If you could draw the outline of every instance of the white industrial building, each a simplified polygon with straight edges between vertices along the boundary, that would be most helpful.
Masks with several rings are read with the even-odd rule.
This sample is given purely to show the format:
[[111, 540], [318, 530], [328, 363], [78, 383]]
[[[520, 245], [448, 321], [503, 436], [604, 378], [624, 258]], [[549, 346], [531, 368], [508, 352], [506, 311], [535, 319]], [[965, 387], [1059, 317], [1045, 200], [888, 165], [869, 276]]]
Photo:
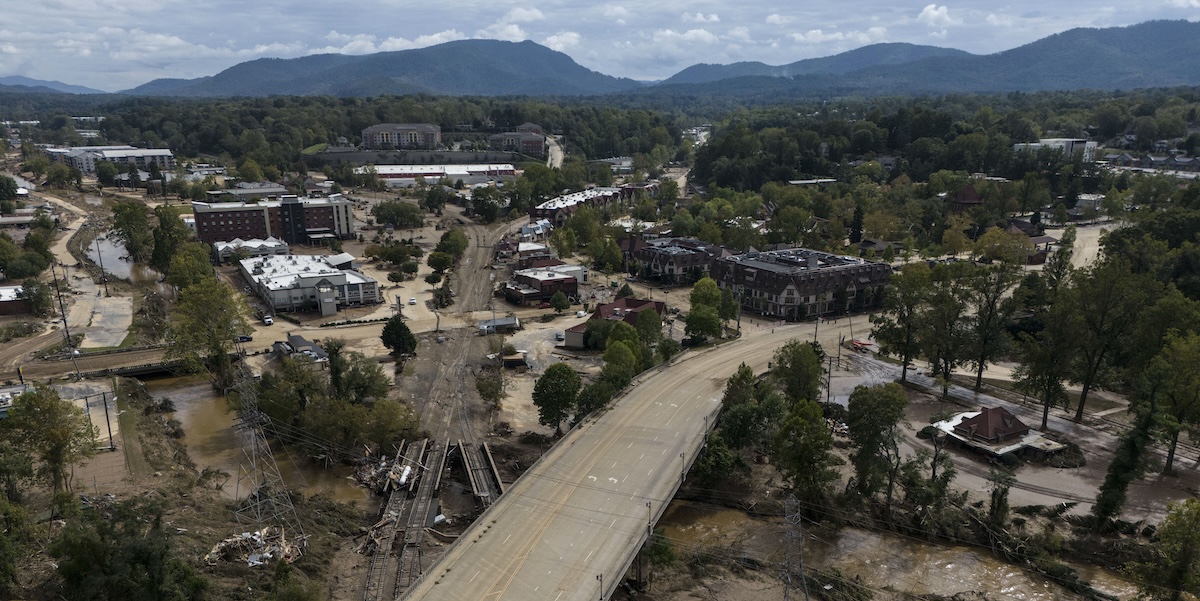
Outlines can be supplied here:
[[352, 269], [353, 256], [343, 253], [331, 256], [293, 256], [271, 255], [241, 260], [239, 264], [241, 273], [256, 295], [262, 299], [275, 311], [319, 311], [322, 317], [333, 315], [342, 307], [381, 303], [383, 298], [377, 281]]
[[[223, 263], [235, 256], [240, 255], [249, 258], [272, 255], [289, 255], [290, 247], [285, 241], [272, 237], [264, 239], [257, 239], [243, 240], [239, 238], [229, 241], [220, 241], [212, 244], [213, 253], [219, 263]], [[191, 227], [194, 229], [194, 219]]]
[[1018, 143], [1013, 146], [1014, 151], [1030, 151], [1035, 152], [1041, 148], [1056, 148], [1069, 158], [1077, 154], [1081, 154], [1083, 162], [1090, 162], [1094, 161], [1098, 143], [1084, 139], [1056, 138], [1041, 139], [1036, 143]]

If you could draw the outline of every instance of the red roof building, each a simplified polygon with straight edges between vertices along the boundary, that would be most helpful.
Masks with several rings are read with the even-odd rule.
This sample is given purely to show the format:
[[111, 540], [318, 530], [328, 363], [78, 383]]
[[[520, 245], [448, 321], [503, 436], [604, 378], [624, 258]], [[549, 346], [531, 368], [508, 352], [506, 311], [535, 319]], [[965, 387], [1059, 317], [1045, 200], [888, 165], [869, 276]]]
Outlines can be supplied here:
[[1030, 428], [1007, 410], [1001, 407], [984, 407], [978, 415], [964, 420], [954, 427], [955, 434], [987, 443], [996, 443], [1023, 436], [1029, 432]]

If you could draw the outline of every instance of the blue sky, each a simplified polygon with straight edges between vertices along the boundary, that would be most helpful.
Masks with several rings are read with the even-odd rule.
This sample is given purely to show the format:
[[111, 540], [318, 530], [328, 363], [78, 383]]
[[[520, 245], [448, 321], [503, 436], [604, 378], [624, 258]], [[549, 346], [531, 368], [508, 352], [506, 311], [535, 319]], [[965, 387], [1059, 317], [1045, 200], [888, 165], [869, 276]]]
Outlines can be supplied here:
[[949, 1], [945, 4], [899, 0], [751, 2], [741, 0], [701, 1], [658, 0], [653, 3], [615, 0], [604, 3], [563, 0], [517, 2], [509, 0], [356, 0], [349, 2], [267, 0], [0, 0], [0, 74], [61, 81], [111, 91], [126, 89], [160, 77], [190, 78], [213, 74], [240, 62], [262, 57], [292, 57], [329, 52], [357, 54], [422, 47], [456, 39], [487, 38], [516, 41], [528, 39], [566, 53], [585, 66], [607, 74], [645, 80], [662, 79], [692, 64], [752, 61], [779, 64], [836, 53], [877, 42], [905, 42], [951, 47], [982, 54], [1006, 50], [1070, 28], [1123, 26], [1154, 19], [1200, 20], [1200, 0], [1126, 0], [1105, 5], [1077, 0]]

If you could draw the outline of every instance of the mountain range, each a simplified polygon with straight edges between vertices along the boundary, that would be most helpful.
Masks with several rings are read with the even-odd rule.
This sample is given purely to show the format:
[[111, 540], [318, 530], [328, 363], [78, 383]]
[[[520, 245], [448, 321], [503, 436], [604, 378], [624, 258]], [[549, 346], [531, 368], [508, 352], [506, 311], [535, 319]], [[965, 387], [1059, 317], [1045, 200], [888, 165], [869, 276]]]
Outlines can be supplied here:
[[26, 89], [25, 91], [42, 93], [51, 92], [74, 94], [106, 94], [107, 92], [81, 86], [67, 84], [57, 81], [49, 81], [34, 79], [22, 76], [6, 76], [0, 78], [0, 86]]
[[[411, 94], [500, 96], [703, 95], [782, 97], [1031, 91], [1078, 89], [1119, 89], [1200, 85], [1200, 56], [1195, 51], [1200, 24], [1186, 21], [1153, 21], [1125, 27], [1072, 29], [1007, 51], [978, 56], [960, 50], [900, 43], [874, 44], [832, 56], [773, 66], [753, 61], [724, 65], [696, 64], [654, 85], [607, 75], [582, 67], [569, 56], [529, 41], [460, 40], [420, 49], [362, 55], [321, 54], [291, 59], [259, 59], [241, 63], [214, 75], [195, 79], [159, 79], [121, 93], [131, 95], [198, 97], [297, 95], [368, 96], [387, 94]], [[0, 78], [4, 90], [92, 93], [96, 90], [22, 78]]]

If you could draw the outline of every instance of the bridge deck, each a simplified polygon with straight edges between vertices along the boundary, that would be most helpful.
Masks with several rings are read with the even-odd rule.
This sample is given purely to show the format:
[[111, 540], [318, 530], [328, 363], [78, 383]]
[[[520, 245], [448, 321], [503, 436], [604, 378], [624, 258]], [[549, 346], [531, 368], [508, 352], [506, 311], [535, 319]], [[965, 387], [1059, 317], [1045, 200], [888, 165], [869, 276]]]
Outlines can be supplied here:
[[742, 361], [759, 371], [765, 368], [775, 348], [796, 334], [792, 329], [780, 328], [779, 334], [762, 335], [752, 345], [743, 340], [703, 352], [667, 370], [648, 375], [606, 413], [571, 432], [514, 484], [474, 523], [403, 598], [429, 600], [462, 600], [581, 601], [609, 597], [647, 536], [649, 525], [661, 515], [702, 443], [705, 429], [715, 416], [724, 382]]

